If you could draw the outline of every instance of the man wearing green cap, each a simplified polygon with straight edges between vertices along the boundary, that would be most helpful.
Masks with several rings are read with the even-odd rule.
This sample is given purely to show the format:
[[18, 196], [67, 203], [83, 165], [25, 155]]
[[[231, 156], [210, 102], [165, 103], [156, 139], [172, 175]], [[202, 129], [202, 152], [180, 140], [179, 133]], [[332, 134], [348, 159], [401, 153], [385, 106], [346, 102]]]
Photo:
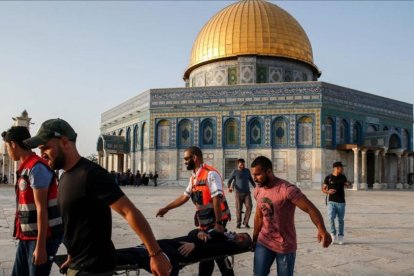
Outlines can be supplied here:
[[104, 169], [98, 165], [80, 156], [76, 147], [76, 141], [77, 135], [71, 126], [65, 121], [61, 119], [51, 119], [44, 122], [35, 136], [23, 142], [31, 148], [38, 147], [42, 155], [53, 169], [61, 169], [65, 171], [59, 182], [59, 189], [58, 204], [60, 208], [63, 220], [65, 232], [63, 242], [68, 250], [68, 258], [61, 268], [68, 268], [68, 275], [112, 275], [115, 265], [115, 249], [111, 239], [112, 223], [110, 207], [127, 220], [131, 227], [138, 235], [146, 247], [151, 258], [151, 268], [154, 275], [170, 275], [171, 265], [159, 246], [146, 219], [116, 184], [112, 176]]

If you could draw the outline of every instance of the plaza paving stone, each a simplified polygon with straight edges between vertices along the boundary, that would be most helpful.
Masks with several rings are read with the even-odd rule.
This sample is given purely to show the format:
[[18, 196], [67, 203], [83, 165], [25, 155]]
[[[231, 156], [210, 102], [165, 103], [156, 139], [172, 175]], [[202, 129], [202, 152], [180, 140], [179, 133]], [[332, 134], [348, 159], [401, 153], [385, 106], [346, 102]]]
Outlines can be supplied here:
[[[316, 242], [316, 230], [307, 214], [297, 209], [295, 219], [298, 238], [298, 247], [295, 270], [295, 275], [414, 275], [414, 191], [347, 191], [347, 204], [345, 222], [345, 245], [339, 245], [335, 244], [325, 250]], [[164, 187], [126, 187], [122, 189], [143, 213], [148, 220], [157, 238], [171, 238], [184, 235], [193, 228], [193, 220], [194, 206], [189, 202], [181, 207], [171, 211], [163, 218], [155, 218], [156, 211], [167, 203], [174, 199], [184, 191], [184, 187]], [[13, 186], [8, 185], [0, 185], [0, 276], [10, 275], [17, 243], [12, 239], [14, 207], [15, 202]], [[113, 241], [117, 248], [133, 246], [141, 242], [127, 224], [118, 214], [113, 213]], [[235, 275], [252, 275], [253, 259], [253, 254], [246, 253], [235, 256]], [[326, 209], [324, 196], [319, 190], [304, 190], [304, 192], [323, 214], [326, 223]], [[197, 275], [197, 265], [191, 265], [183, 269], [179, 275]], [[227, 195], [232, 214], [235, 210], [234, 195]], [[227, 228], [232, 231], [236, 230], [236, 223], [232, 220]], [[59, 275], [58, 269], [54, 265], [51, 275]], [[58, 254], [66, 253], [63, 244], [59, 249]], [[238, 231], [252, 233], [253, 229], [242, 229]], [[254, 211], [249, 225], [253, 226]], [[276, 275], [274, 265], [270, 275]], [[141, 271], [140, 275], [149, 275], [146, 271]], [[216, 268], [214, 275], [220, 275]]]

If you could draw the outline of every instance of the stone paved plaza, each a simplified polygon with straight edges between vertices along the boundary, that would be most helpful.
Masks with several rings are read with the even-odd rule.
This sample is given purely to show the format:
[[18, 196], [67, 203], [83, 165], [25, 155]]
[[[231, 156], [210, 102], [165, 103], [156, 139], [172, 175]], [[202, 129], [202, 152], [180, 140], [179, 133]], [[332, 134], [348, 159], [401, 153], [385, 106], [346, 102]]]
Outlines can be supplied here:
[[[324, 250], [316, 241], [316, 231], [308, 216], [298, 209], [296, 216], [296, 224], [298, 236], [298, 246], [295, 275], [414, 275], [414, 193], [410, 191], [347, 191], [347, 210], [345, 222], [346, 245], [334, 245]], [[141, 210], [150, 222], [157, 238], [169, 238], [184, 235], [192, 229], [193, 205], [189, 202], [183, 206], [170, 212], [163, 218], [155, 218], [156, 211], [165, 204], [183, 192], [184, 188], [174, 187], [142, 187], [138, 188], [126, 187], [124, 191]], [[13, 264], [16, 243], [11, 237], [13, 221], [14, 205], [13, 187], [8, 185], [0, 185], [0, 276], [9, 275]], [[140, 243], [128, 226], [119, 215], [114, 214], [113, 233], [113, 240], [117, 248], [128, 247]], [[252, 275], [252, 253], [244, 253], [235, 257], [235, 269], [236, 275]], [[325, 198], [318, 190], [304, 190], [307, 195], [323, 213], [326, 223], [326, 208], [324, 204]], [[196, 275], [197, 269], [196, 264], [183, 269], [181, 275]], [[232, 195], [227, 198], [234, 213], [234, 199]], [[57, 267], [53, 266], [52, 275], [59, 275]], [[229, 230], [235, 230], [235, 221], [229, 224]], [[60, 246], [59, 253], [65, 253], [64, 247]], [[140, 275], [149, 275], [143, 270]], [[274, 266], [271, 275], [275, 275]], [[215, 275], [220, 275], [216, 270]], [[248, 232], [253, 233], [251, 228]]]

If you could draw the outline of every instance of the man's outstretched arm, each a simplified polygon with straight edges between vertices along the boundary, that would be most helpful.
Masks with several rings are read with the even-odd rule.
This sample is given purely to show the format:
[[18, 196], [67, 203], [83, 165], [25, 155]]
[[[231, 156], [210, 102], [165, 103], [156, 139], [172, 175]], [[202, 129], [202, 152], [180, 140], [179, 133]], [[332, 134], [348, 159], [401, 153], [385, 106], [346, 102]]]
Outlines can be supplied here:
[[294, 203], [295, 205], [305, 212], [309, 214], [310, 218], [317, 228], [318, 232], [318, 242], [322, 242], [322, 246], [324, 247], [328, 247], [331, 243], [332, 241], [331, 236], [327, 231], [324, 224], [323, 218], [320, 212], [312, 202], [305, 196], [303, 196], [298, 200]]
[[156, 240], [149, 224], [143, 215], [135, 206], [126, 196], [122, 196], [122, 197], [109, 206], [118, 213], [125, 219], [126, 219], [133, 230], [138, 235], [148, 251], [151, 258], [150, 263], [152, 272], [156, 275], [169, 275], [171, 271], [172, 267], [167, 257], [163, 254], [161, 249]]

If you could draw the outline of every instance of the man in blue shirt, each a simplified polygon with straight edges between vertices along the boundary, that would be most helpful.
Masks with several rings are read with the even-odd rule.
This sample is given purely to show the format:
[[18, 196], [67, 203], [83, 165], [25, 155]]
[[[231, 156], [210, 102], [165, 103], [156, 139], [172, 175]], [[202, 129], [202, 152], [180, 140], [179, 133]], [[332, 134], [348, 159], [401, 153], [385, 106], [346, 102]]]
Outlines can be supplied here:
[[246, 206], [246, 210], [243, 222], [243, 224], [246, 228], [250, 228], [249, 221], [252, 209], [252, 202], [249, 184], [249, 181], [254, 188], [256, 186], [253, 180], [249, 170], [245, 168], [245, 159], [238, 159], [238, 169], [234, 170], [231, 175], [228, 181], [228, 187], [230, 194], [235, 187], [236, 214], [237, 218], [237, 228], [241, 228], [241, 216], [243, 204]]

